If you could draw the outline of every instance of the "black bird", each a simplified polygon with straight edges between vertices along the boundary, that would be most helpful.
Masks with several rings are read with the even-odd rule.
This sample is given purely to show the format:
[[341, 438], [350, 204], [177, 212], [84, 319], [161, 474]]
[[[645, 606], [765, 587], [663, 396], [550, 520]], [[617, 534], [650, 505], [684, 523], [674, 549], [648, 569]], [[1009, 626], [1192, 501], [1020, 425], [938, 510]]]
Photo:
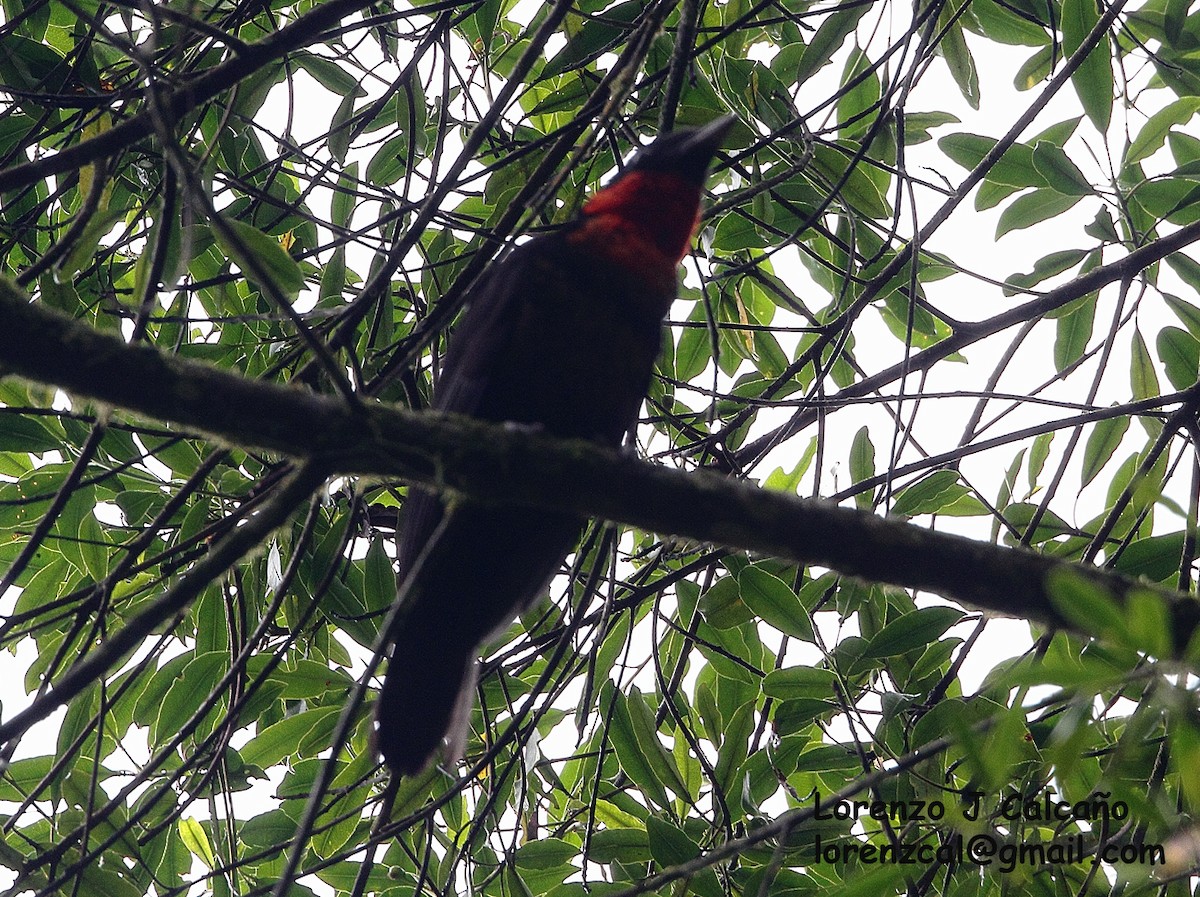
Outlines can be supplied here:
[[[555, 437], [585, 439], [617, 449], [634, 426], [661, 346], [661, 325], [677, 294], [677, 268], [695, 233], [708, 166], [733, 120], [727, 116], [701, 128], [669, 132], [639, 151], [615, 180], [588, 200], [575, 221], [515, 248], [468, 298], [467, 309], [451, 338], [432, 407], [492, 421], [536, 426]], [[540, 596], [578, 538], [585, 520], [573, 514], [452, 499], [448, 512], [436, 494], [413, 487], [401, 515], [398, 554], [402, 582], [429, 545], [415, 581], [400, 588], [405, 604], [393, 628], [389, 666], [376, 707], [376, 743], [387, 765], [402, 775], [420, 772], [440, 754], [450, 762], [461, 756], [476, 679], [476, 656], [481, 646]]]

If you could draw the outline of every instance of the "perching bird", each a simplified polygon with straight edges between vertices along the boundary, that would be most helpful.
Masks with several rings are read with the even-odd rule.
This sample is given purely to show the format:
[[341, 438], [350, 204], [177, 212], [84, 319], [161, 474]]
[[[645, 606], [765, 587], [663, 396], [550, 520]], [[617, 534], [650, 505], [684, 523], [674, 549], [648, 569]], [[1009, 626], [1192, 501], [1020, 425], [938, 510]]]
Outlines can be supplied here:
[[[639, 151], [616, 179], [586, 202], [575, 221], [515, 248], [469, 297], [467, 311], [453, 334], [432, 403], [435, 409], [466, 414], [485, 420], [535, 426], [556, 437], [585, 439], [616, 449], [635, 424], [660, 349], [662, 321], [677, 295], [677, 266], [686, 253], [698, 224], [701, 192], [712, 157], [733, 120], [725, 117], [704, 127], [670, 132]], [[398, 557], [403, 583], [445, 517], [445, 524], [422, 561], [414, 581], [401, 586], [402, 606], [392, 633], [389, 667], [376, 706], [376, 743], [386, 763], [399, 774], [417, 774], [440, 755], [450, 762], [461, 756], [476, 680], [476, 656], [482, 644], [540, 596], [579, 536], [584, 520], [575, 515], [516, 506], [488, 506], [457, 497], [446, 512], [437, 494], [411, 488], [400, 522]]]

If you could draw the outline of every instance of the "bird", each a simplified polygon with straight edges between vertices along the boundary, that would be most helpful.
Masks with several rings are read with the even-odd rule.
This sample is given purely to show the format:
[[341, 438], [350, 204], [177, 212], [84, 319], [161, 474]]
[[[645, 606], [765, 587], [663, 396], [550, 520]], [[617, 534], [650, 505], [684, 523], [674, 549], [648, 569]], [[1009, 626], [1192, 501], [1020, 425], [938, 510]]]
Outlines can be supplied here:
[[[528, 427], [558, 438], [587, 440], [618, 450], [635, 426], [661, 347], [662, 322], [677, 295], [677, 267], [689, 249], [700, 219], [701, 196], [711, 163], [734, 118], [726, 116], [701, 127], [672, 130], [640, 148], [612, 181], [589, 198], [572, 221], [513, 248], [468, 296], [465, 310], [452, 333], [430, 407], [493, 422]], [[410, 776], [461, 758], [477, 680], [479, 650], [543, 594], [587, 522], [577, 514], [511, 505], [486, 504], [456, 495], [447, 506], [435, 491], [410, 488], [397, 525], [398, 603], [386, 640], [391, 645], [388, 665], [375, 706], [374, 745], [392, 772]]]

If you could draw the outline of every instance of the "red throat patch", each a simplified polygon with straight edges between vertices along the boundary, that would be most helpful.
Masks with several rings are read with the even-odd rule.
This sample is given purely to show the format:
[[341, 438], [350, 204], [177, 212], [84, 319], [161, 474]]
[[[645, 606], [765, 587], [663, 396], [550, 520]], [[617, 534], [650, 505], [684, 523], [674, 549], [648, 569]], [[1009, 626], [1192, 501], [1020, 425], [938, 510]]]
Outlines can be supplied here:
[[585, 219], [616, 218], [614, 234], [634, 239], [669, 259], [672, 266], [678, 263], [687, 252], [699, 220], [700, 202], [700, 187], [677, 175], [659, 171], [633, 171], [623, 176], [588, 200], [581, 211]]

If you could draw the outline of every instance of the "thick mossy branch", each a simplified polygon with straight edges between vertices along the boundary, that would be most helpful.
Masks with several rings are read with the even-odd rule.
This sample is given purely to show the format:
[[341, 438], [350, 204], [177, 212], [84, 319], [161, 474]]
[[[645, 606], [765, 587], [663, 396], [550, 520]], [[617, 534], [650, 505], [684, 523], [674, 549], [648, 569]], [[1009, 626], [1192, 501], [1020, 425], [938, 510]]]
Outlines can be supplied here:
[[51, 309], [31, 304], [18, 287], [0, 280], [0, 370], [239, 445], [312, 460], [331, 474], [393, 476], [490, 500], [572, 510], [636, 525], [642, 528], [830, 568], [865, 580], [927, 590], [984, 610], [1078, 630], [1080, 614], [1062, 614], [1051, 598], [1048, 582], [1085, 583], [1120, 606], [1134, 593], [1161, 601], [1178, 653], [1189, 643], [1200, 618], [1200, 605], [1190, 596], [1030, 552], [967, 539], [819, 501], [765, 490], [721, 476], [661, 468], [581, 442], [563, 442], [525, 429], [492, 425], [453, 415], [420, 413], [383, 405], [352, 407], [342, 400], [245, 378], [202, 364], [166, 355], [147, 345], [132, 346]]

